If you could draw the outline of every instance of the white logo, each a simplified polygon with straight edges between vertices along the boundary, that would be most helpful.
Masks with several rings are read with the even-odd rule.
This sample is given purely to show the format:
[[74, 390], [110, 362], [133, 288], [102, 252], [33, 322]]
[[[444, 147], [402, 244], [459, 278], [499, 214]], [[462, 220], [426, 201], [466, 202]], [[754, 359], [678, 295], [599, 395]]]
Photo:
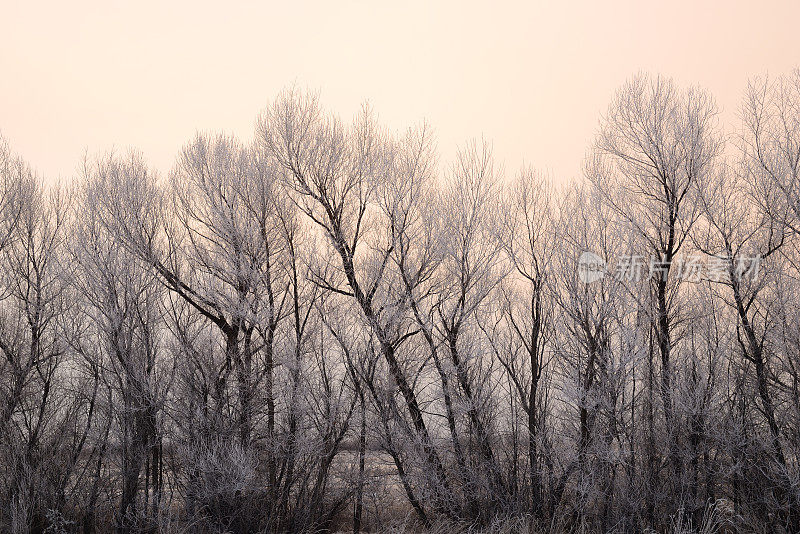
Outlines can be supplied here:
[[596, 254], [585, 250], [580, 256], [578, 262], [578, 277], [582, 282], [587, 284], [601, 279], [606, 273], [606, 264], [605, 260]]

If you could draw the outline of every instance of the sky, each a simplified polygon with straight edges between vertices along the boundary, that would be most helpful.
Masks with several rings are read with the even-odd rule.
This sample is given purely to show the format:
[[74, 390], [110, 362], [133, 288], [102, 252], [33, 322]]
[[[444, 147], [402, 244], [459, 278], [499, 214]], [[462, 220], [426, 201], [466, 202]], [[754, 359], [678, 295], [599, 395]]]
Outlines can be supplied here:
[[181, 147], [198, 131], [222, 131], [250, 141], [257, 116], [284, 87], [294, 85], [319, 92], [322, 106], [348, 120], [368, 100], [386, 125], [397, 132], [425, 120], [434, 128], [444, 165], [468, 140], [486, 138], [509, 176], [527, 163], [565, 184], [580, 175], [582, 162], [615, 90], [638, 71], [672, 76], [679, 85], [700, 85], [715, 95], [723, 123], [733, 127], [748, 79], [756, 75], [779, 76], [800, 65], [800, 2], [681, 1], [491, 2], [226, 2], [182, 1], [14, 2], [0, 0], [0, 134], [49, 181], [67, 181], [77, 174], [83, 155], [137, 148], [160, 173], [168, 173]]

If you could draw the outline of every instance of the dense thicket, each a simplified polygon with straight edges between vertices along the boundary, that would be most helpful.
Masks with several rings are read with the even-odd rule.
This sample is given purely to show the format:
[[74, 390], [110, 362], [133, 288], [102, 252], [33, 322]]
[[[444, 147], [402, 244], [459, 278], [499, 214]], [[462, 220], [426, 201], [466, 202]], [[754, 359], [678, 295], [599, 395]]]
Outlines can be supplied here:
[[[439, 523], [485, 525], [513, 516], [543, 530], [635, 532], [727, 524], [740, 531], [800, 532], [800, 107], [800, 71], [774, 80], [755, 79], [746, 90], [739, 123], [720, 127], [712, 96], [697, 88], [683, 89], [663, 77], [636, 76], [619, 90], [606, 113], [579, 182], [558, 189], [531, 168], [505, 178], [486, 143], [470, 142], [451, 163], [438, 163], [432, 132], [424, 124], [399, 134], [383, 129], [368, 106], [349, 124], [321, 110], [315, 96], [288, 89], [259, 116], [252, 143], [217, 134], [199, 134], [184, 147], [168, 177], [160, 177], [136, 151], [87, 159], [71, 185], [48, 186], [3, 143], [0, 149], [0, 529], [4, 532], [249, 532], [370, 530], [401, 520], [414, 529]], [[597, 280], [587, 280], [586, 258], [606, 263]]]

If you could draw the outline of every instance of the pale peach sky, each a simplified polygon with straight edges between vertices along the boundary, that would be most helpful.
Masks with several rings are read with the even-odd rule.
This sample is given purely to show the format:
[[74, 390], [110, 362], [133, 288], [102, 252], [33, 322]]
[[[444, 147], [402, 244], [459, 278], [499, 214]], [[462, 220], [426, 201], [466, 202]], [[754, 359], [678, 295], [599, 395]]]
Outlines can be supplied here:
[[292, 83], [319, 90], [324, 106], [348, 119], [367, 98], [390, 127], [402, 128], [425, 118], [435, 127], [444, 160], [453, 154], [457, 145], [480, 135], [493, 141], [497, 156], [512, 173], [524, 160], [566, 182], [580, 172], [581, 161], [614, 90], [639, 69], [673, 76], [680, 84], [699, 83], [714, 94], [727, 122], [732, 123], [748, 78], [759, 73], [782, 74], [800, 64], [800, 2], [608, 1], [576, 2], [404, 2], [393, 5], [381, 2], [101, 2], [0, 2], [0, 130], [16, 151], [50, 179], [73, 176], [85, 149], [94, 154], [107, 149], [137, 147], [161, 172], [169, 170], [180, 147], [198, 130], [221, 130], [250, 140], [255, 118], [281, 88]]

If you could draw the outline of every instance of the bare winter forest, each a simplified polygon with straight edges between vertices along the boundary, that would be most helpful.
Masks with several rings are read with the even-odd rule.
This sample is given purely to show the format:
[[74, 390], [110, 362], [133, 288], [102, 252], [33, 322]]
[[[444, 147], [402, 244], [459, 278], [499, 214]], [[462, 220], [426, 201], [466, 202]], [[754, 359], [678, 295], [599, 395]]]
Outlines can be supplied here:
[[755, 78], [745, 88], [735, 124], [721, 124], [712, 94], [657, 76], [637, 75], [621, 86], [602, 117], [580, 181], [559, 188], [531, 167], [503, 174], [488, 141], [467, 142], [453, 161], [440, 161], [431, 127], [422, 124], [397, 133], [383, 128], [368, 105], [350, 122], [321, 109], [315, 94], [287, 88], [257, 117], [252, 140], [204, 132], [187, 142], [169, 175], [158, 175], [138, 151], [88, 155], [75, 178], [50, 186], [3, 141], [0, 156], [0, 532], [209, 532], [448, 531], [603, 532], [800, 532], [800, 70], [781, 77]]

